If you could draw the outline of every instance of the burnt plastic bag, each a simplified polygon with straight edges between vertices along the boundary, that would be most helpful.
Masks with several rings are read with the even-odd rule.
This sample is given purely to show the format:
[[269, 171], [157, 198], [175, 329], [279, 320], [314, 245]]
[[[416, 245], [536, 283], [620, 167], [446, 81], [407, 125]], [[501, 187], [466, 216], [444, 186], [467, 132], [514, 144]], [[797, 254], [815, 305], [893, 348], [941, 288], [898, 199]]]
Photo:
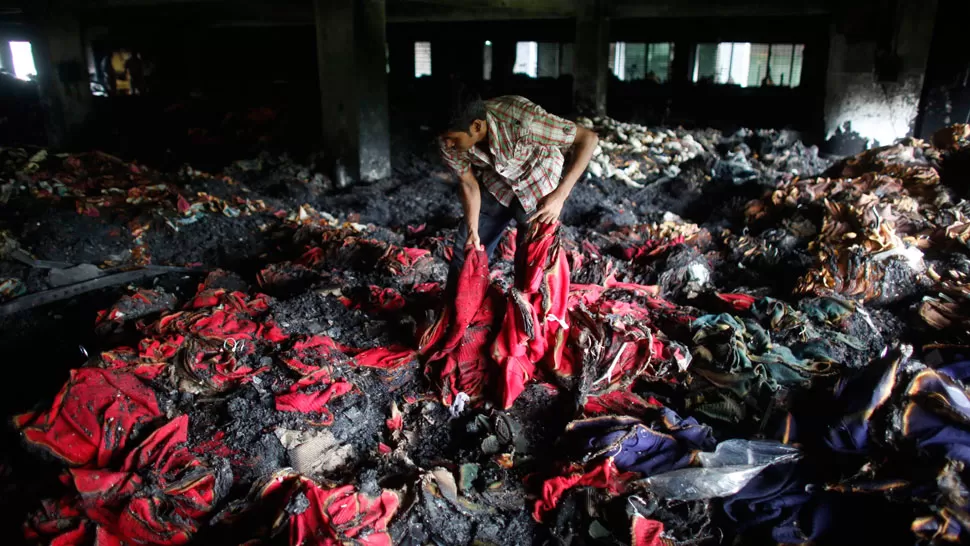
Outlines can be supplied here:
[[681, 469], [659, 474], [642, 480], [638, 483], [659, 497], [671, 500], [690, 501], [729, 496], [737, 493], [765, 468], [773, 464], [792, 462], [801, 457], [800, 451], [795, 447], [772, 441], [751, 441], [740, 439], [733, 439], [719, 443], [714, 452], [702, 452], [697, 455], [701, 466]]

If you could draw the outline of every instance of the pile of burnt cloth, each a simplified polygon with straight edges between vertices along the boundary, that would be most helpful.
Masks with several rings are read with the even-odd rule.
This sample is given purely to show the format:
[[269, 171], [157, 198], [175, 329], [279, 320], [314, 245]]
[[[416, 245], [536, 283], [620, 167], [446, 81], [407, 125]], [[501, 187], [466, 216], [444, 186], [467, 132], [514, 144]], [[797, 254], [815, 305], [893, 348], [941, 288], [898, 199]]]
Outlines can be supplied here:
[[[221, 273], [211, 274], [187, 302], [155, 289], [136, 291], [100, 315], [95, 329], [108, 335], [133, 334], [138, 342], [102, 352], [72, 374], [51, 405], [14, 419], [26, 445], [61, 464], [62, 492], [32, 510], [25, 527], [29, 540], [58, 544], [367, 544], [414, 543], [414, 515], [429, 506], [425, 492], [454, 508], [454, 519], [527, 522], [534, 541], [555, 540], [565, 544], [712, 544], [736, 538], [745, 543], [960, 543], [970, 540], [970, 398], [967, 387], [970, 209], [945, 182], [941, 165], [970, 146], [970, 130], [955, 128], [933, 145], [912, 139], [837, 163], [825, 178], [785, 179], [743, 207], [743, 229], [706, 228], [676, 218], [599, 233], [556, 225], [535, 226], [521, 249], [507, 233], [492, 264], [483, 252], [469, 252], [453, 299], [445, 300], [443, 285], [453, 234], [346, 224], [306, 207], [287, 221], [303, 254], [260, 270], [258, 292]], [[516, 438], [510, 415], [544, 396], [554, 401], [562, 424], [544, 424], [552, 449], [531, 449]], [[442, 429], [488, 430], [481, 445], [433, 445], [458, 439]], [[489, 497], [508, 493], [512, 501], [489, 504]]]

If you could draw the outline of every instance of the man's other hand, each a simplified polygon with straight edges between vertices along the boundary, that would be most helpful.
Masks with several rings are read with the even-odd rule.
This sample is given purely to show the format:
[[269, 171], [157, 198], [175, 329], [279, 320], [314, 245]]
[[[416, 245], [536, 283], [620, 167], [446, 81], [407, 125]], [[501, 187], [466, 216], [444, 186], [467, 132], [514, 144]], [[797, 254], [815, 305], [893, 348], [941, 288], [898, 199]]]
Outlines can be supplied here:
[[559, 196], [557, 192], [553, 192], [538, 201], [538, 206], [535, 212], [529, 219], [529, 223], [543, 223], [550, 224], [558, 221], [566, 199]]
[[470, 249], [475, 250], [484, 250], [477, 232], [469, 232], [468, 236], [465, 243], [464, 247], [466, 251]]

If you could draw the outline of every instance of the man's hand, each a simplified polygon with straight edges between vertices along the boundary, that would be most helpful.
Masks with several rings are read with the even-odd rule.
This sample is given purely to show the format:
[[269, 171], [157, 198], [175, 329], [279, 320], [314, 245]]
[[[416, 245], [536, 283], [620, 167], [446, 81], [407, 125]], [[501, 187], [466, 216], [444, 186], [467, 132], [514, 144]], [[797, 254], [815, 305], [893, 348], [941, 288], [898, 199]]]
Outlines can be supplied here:
[[550, 224], [558, 221], [565, 202], [565, 198], [560, 196], [558, 192], [553, 192], [539, 200], [537, 209], [529, 219], [529, 223], [543, 223]]
[[466, 240], [465, 246], [464, 247], [466, 251], [470, 249], [475, 250], [485, 250], [481, 243], [477, 231], [470, 231]]

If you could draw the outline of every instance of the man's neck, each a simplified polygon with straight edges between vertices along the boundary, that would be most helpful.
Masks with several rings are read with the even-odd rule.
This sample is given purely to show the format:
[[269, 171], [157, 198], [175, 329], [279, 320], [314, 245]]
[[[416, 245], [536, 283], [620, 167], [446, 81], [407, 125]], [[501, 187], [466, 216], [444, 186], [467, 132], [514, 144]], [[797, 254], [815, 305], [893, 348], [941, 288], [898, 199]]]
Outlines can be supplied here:
[[486, 153], [490, 153], [489, 138], [491, 131], [486, 120], [485, 127], [485, 133], [481, 140], [476, 143], [476, 146], [482, 151]]

